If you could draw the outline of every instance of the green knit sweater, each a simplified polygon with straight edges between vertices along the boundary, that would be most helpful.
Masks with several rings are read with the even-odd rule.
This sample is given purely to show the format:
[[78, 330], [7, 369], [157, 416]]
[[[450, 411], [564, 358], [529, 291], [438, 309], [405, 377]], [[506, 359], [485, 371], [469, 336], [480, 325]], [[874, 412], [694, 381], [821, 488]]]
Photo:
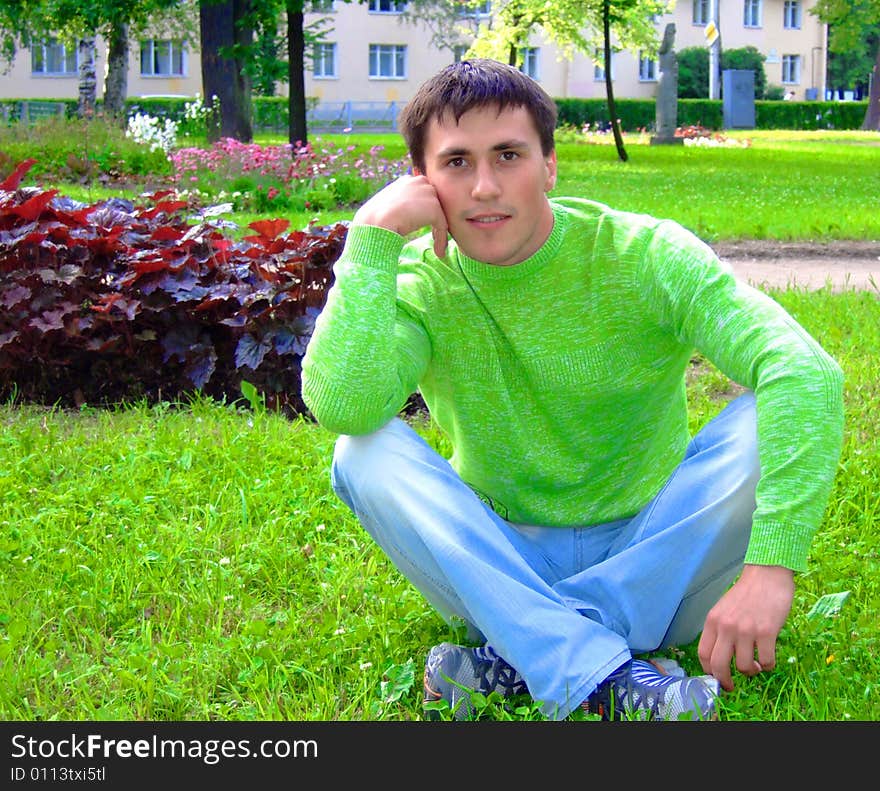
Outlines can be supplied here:
[[747, 562], [805, 570], [810, 541], [823, 516], [840, 453], [843, 427], [842, 370], [774, 300], [736, 279], [707, 246], [676, 223], [614, 210], [592, 201], [553, 199], [554, 227], [544, 246], [525, 262], [505, 268], [470, 260], [451, 242], [444, 261], [433, 254], [430, 234], [407, 244], [399, 234], [371, 226], [352, 226], [335, 270], [336, 279], [303, 361], [303, 397], [318, 421], [334, 433], [367, 434], [387, 423], [417, 388], [454, 449], [450, 462], [466, 482], [505, 518], [516, 523], [551, 526], [590, 525], [633, 516], [656, 494], [681, 459], [689, 438], [684, 375], [695, 348], [735, 382], [756, 392], [761, 473]]

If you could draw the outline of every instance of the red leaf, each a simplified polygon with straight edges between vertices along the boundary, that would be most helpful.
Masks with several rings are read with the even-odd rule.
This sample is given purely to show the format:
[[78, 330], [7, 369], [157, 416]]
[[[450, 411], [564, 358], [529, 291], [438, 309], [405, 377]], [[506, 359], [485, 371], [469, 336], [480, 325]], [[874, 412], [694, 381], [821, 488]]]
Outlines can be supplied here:
[[12, 191], [17, 189], [24, 176], [36, 162], [36, 159], [27, 159], [20, 163], [16, 168], [0, 185], [0, 190], [7, 190]]
[[[247, 226], [255, 231], [263, 238], [270, 240], [274, 239], [280, 234], [287, 230], [290, 225], [289, 219], [277, 218], [272, 220], [260, 220], [249, 223]], [[255, 237], [247, 237], [251, 239], [255, 239]]]
[[40, 216], [52, 199], [58, 192], [58, 190], [50, 190], [35, 195], [17, 206], [10, 208], [11, 213], [15, 214], [30, 222], [35, 220]]
[[150, 239], [154, 241], [178, 241], [183, 237], [185, 232], [179, 229], [172, 227], [163, 225], [158, 227], [150, 236]]

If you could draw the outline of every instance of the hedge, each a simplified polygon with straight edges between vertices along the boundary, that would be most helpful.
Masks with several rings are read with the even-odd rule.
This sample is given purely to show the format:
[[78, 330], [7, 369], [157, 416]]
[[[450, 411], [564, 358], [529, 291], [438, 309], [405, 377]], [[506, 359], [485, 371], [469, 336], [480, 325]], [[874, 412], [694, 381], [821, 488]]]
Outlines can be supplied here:
[[[851, 102], [789, 101], [755, 100], [756, 129], [860, 129], [866, 115], [867, 101]], [[605, 98], [561, 98], [556, 100], [560, 124], [581, 127], [586, 124], [605, 126], [611, 122]], [[678, 126], [698, 125], [711, 129], [723, 129], [723, 105], [721, 100], [693, 99], [678, 99]], [[254, 130], [282, 133], [287, 129], [288, 110], [286, 97], [254, 97]], [[655, 103], [653, 99], [624, 99], [616, 99], [617, 113], [624, 131], [653, 130], [655, 123]], [[128, 113], [142, 112], [181, 121], [188, 98], [162, 97], [149, 98], [131, 97], [126, 101]], [[76, 115], [77, 99], [0, 99], [0, 119], [17, 120], [22, 100], [42, 104], [64, 103], [68, 116]], [[310, 97], [309, 102], [318, 101]]]
[[[783, 101], [755, 100], [756, 129], [786, 129], [801, 130], [826, 129], [860, 129], [867, 110], [867, 101], [855, 102]], [[606, 99], [589, 99], [567, 98], [557, 100], [559, 124], [580, 127], [586, 124], [606, 126], [610, 121]], [[694, 99], [678, 99], [678, 126], [698, 125], [711, 129], [723, 129], [723, 104], [721, 100]], [[653, 129], [655, 124], [655, 103], [653, 99], [618, 99], [615, 103], [623, 131], [635, 131], [639, 129]]]

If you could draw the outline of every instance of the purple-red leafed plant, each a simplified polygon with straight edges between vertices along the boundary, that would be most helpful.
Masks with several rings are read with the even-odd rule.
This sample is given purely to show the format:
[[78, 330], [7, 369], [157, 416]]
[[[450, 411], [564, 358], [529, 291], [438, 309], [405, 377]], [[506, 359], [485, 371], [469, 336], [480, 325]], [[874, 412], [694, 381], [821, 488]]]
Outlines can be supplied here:
[[240, 398], [243, 379], [263, 394], [267, 405], [291, 414], [307, 414], [300, 396], [300, 361], [333, 278], [332, 267], [342, 249], [347, 231], [345, 224], [288, 232], [288, 220], [264, 220], [248, 225], [254, 233], [236, 242], [223, 231], [229, 224], [204, 218], [193, 225], [186, 219], [187, 204], [170, 191], [144, 196], [146, 206], [115, 198], [88, 206], [60, 196], [54, 191], [19, 187], [33, 160], [22, 162], [0, 186], [0, 398], [15, 397], [40, 404], [104, 404], [138, 400], [175, 400], [196, 389], [229, 402]]

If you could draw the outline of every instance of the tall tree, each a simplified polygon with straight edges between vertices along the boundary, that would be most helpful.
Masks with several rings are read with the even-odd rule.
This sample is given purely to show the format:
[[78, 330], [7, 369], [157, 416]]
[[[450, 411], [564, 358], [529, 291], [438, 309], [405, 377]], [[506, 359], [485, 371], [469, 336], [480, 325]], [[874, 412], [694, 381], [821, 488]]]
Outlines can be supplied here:
[[287, 0], [287, 23], [289, 82], [288, 105], [289, 120], [288, 137], [291, 144], [305, 144], [308, 138], [304, 70], [305, 59], [304, 4], [303, 0]]
[[653, 19], [668, 10], [670, 0], [555, 0], [551, 3], [544, 0], [509, 0], [490, 25], [482, 26], [470, 53], [502, 60], [509, 56], [512, 48], [516, 49], [519, 59], [533, 29], [539, 27], [546, 37], [555, 43], [564, 57], [571, 57], [574, 51], [580, 51], [591, 57], [596, 50], [602, 50], [606, 79], [606, 94], [611, 124], [619, 158], [625, 162], [627, 157], [616, 113], [611, 76], [611, 54], [614, 49], [639, 50], [644, 55], [655, 56], [659, 45], [659, 34]]
[[[209, 125], [208, 136], [211, 140], [227, 137], [249, 143], [253, 138], [253, 109], [250, 76], [246, 67], [246, 56], [253, 44], [253, 30], [250, 18], [251, 0], [202, 0], [200, 8], [201, 62], [203, 88], [207, 105], [215, 111], [212, 115], [217, 121]], [[215, 105], [219, 101], [219, 114]]]
[[820, 21], [830, 25], [829, 48], [835, 52], [845, 53], [859, 48], [866, 35], [872, 35], [874, 42], [874, 62], [871, 72], [868, 105], [861, 129], [880, 131], [880, 36], [875, 35], [880, 27], [880, 0], [819, 0], [810, 11], [818, 17]]

